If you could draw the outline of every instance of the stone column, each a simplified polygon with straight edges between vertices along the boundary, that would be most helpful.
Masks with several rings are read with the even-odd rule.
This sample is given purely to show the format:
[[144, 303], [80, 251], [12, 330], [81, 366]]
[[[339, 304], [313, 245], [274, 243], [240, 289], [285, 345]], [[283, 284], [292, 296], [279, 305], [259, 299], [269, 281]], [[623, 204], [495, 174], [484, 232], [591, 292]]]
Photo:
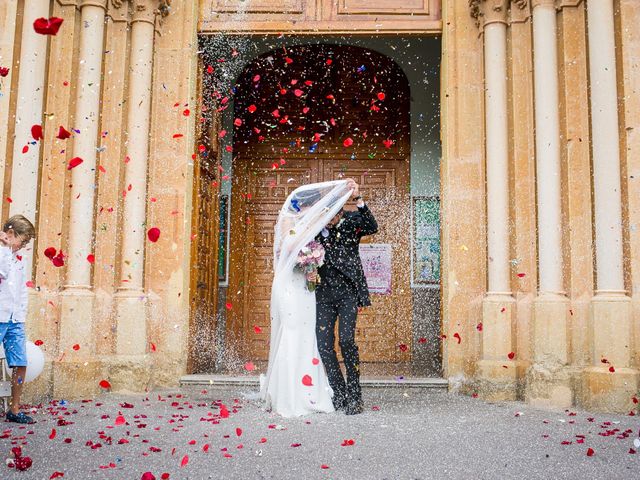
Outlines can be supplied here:
[[530, 403], [563, 407], [572, 405], [573, 399], [567, 368], [569, 362], [568, 341], [568, 317], [569, 303], [563, 288], [563, 272], [561, 189], [561, 163], [559, 113], [559, 96], [556, 5], [554, 0], [533, 0], [534, 76], [535, 103], [537, 212], [539, 272], [538, 295], [534, 301], [532, 366], [529, 370], [526, 395]]
[[486, 141], [487, 249], [488, 288], [483, 303], [483, 319], [481, 359], [478, 363], [479, 392], [485, 397], [497, 400], [516, 399], [516, 367], [507, 355], [513, 350], [513, 324], [515, 301], [511, 292], [509, 254], [509, 190], [508, 167], [509, 156], [508, 139], [509, 132], [508, 117], [507, 62], [507, 13], [510, 0], [490, 0], [472, 3], [472, 11], [484, 36], [485, 121]]
[[[49, 0], [25, 0], [23, 21], [20, 45], [20, 56], [15, 123], [15, 136], [13, 151], [10, 194], [12, 201], [9, 215], [22, 214], [35, 224], [40, 160], [40, 142], [28, 144], [32, 140], [31, 126], [43, 124], [43, 109], [48, 37], [35, 32], [33, 25], [34, 20], [41, 17], [49, 17]], [[32, 248], [25, 251], [23, 258], [28, 277], [31, 278], [32, 262]], [[28, 151], [23, 154], [23, 148], [28, 145]], [[5, 89], [9, 91], [9, 84]]]
[[587, 5], [591, 112], [595, 225], [596, 291], [591, 303], [590, 333], [592, 338], [591, 353], [592, 366], [585, 370], [585, 402], [588, 408], [603, 409], [626, 412], [633, 408], [630, 399], [638, 392], [638, 370], [631, 368], [632, 342], [632, 305], [624, 286], [620, 160], [620, 145], [618, 107], [613, 0], [588, 0]]
[[145, 294], [143, 281], [146, 233], [146, 190], [149, 140], [155, 23], [158, 1], [148, 0], [135, 0], [133, 18], [131, 24], [131, 35], [129, 89], [127, 103], [127, 153], [128, 161], [125, 167], [125, 194], [121, 235], [122, 241], [120, 256], [120, 279], [121, 283], [115, 296], [116, 306], [117, 328], [116, 353], [121, 356], [137, 356], [145, 354], [147, 349], [146, 323], [147, 319], [147, 298]]
[[[81, 21], [78, 63], [78, 76], [76, 84], [75, 127], [79, 131], [74, 137], [72, 157], [80, 157], [84, 162], [71, 170], [71, 185], [67, 269], [66, 285], [61, 295], [61, 312], [60, 335], [64, 340], [59, 347], [67, 356], [59, 365], [58, 372], [70, 376], [55, 383], [62, 388], [67, 381], [79, 382], [77, 375], [90, 373], [88, 365], [77, 367], [77, 371], [72, 371], [73, 362], [82, 363], [95, 352], [93, 325], [93, 308], [95, 295], [91, 283], [91, 265], [86, 256], [93, 252], [94, 226], [94, 208], [96, 173], [97, 144], [99, 132], [101, 83], [103, 52], [103, 40], [106, 0], [84, 0], [80, 3]], [[78, 343], [81, 349], [75, 352], [68, 347]], [[96, 383], [91, 380], [90, 385]]]

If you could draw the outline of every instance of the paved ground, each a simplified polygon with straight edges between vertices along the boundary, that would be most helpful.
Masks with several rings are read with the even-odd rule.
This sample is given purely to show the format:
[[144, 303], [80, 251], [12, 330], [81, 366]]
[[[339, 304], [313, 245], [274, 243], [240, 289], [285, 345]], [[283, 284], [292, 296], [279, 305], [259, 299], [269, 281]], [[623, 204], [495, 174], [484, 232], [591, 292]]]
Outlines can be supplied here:
[[[25, 427], [0, 422], [0, 455], [8, 458], [12, 445], [23, 445], [23, 454], [32, 457], [33, 467], [19, 473], [0, 462], [0, 479], [48, 479], [60, 471], [66, 479], [141, 479], [144, 472], [151, 471], [156, 478], [185, 479], [338, 479], [535, 478], [624, 479], [640, 478], [640, 454], [628, 453], [640, 430], [640, 417], [537, 410], [518, 403], [489, 404], [477, 399], [448, 393], [396, 388], [365, 390], [366, 413], [350, 417], [340, 414], [318, 414], [299, 419], [286, 419], [263, 411], [255, 401], [243, 399], [242, 389], [203, 389], [192, 387], [172, 392], [164, 391], [142, 396], [107, 395], [92, 401], [53, 403], [36, 409], [37, 424]], [[222, 403], [230, 413], [226, 419], [220, 417]], [[346, 439], [354, 444], [342, 446]], [[590, 447], [595, 454], [586, 456]]]

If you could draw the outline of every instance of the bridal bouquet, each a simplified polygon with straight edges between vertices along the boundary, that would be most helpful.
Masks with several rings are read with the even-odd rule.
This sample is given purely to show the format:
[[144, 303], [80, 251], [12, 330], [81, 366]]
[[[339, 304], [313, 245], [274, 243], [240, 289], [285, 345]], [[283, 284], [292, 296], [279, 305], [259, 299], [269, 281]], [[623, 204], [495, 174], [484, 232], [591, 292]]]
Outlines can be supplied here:
[[311, 292], [315, 291], [316, 285], [321, 282], [319, 276], [316, 276], [316, 280], [311, 280], [318, 269], [318, 268], [324, 264], [325, 251], [323, 245], [316, 241], [311, 241], [299, 252], [297, 257], [296, 268], [305, 274], [307, 281], [307, 289]]

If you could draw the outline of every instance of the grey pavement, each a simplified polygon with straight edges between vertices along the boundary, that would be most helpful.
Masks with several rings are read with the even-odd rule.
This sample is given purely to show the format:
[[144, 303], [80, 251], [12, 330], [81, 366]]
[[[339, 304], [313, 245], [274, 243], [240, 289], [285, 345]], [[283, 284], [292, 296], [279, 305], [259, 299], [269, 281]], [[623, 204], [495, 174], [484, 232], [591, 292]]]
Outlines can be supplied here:
[[[36, 424], [25, 426], [0, 422], [0, 455], [8, 458], [13, 445], [22, 445], [24, 455], [32, 457], [33, 467], [19, 472], [0, 462], [0, 479], [50, 479], [54, 472], [64, 473], [64, 479], [141, 479], [144, 472], [151, 471], [156, 478], [183, 479], [501, 479], [509, 478], [624, 479], [640, 478], [640, 453], [629, 453], [640, 430], [640, 416], [593, 414], [577, 410], [557, 411], [536, 409], [520, 403], [488, 403], [478, 399], [451, 393], [398, 387], [365, 390], [366, 412], [360, 415], [318, 414], [289, 420], [263, 410], [258, 402], [244, 397], [247, 387], [208, 388], [192, 387], [128, 396], [109, 394], [90, 401], [55, 402], [35, 408]], [[229, 415], [220, 417], [223, 403]], [[589, 447], [595, 454], [587, 457]]]

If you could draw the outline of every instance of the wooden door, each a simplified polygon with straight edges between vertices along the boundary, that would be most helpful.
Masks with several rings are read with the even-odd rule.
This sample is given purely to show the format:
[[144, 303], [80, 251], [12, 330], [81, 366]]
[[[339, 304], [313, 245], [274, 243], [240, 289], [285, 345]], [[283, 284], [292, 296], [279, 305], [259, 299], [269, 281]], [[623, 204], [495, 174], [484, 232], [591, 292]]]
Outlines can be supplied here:
[[217, 117], [208, 117], [199, 134], [199, 146], [194, 165], [194, 184], [193, 195], [191, 256], [192, 260], [190, 280], [190, 324], [188, 366], [188, 372], [197, 373], [213, 371], [215, 363], [216, 353], [217, 302], [218, 298], [218, 278], [219, 182], [219, 152], [217, 138]]
[[[226, 346], [242, 360], [262, 361], [268, 359], [270, 290], [272, 278], [273, 229], [279, 210], [289, 193], [302, 184], [352, 177], [361, 185], [362, 192], [380, 225], [379, 233], [363, 241], [392, 244], [393, 256], [391, 295], [372, 295], [372, 306], [363, 310], [358, 319], [357, 336], [362, 361], [368, 363], [389, 363], [408, 362], [411, 356], [412, 297], [410, 288], [409, 117], [409, 93], [406, 78], [397, 65], [382, 55], [362, 48], [320, 45], [291, 48], [260, 57], [241, 77], [236, 92], [234, 117], [240, 120], [235, 127], [229, 280]], [[317, 132], [322, 132], [321, 140], [317, 141]], [[345, 143], [347, 138], [353, 139], [353, 144]]]

